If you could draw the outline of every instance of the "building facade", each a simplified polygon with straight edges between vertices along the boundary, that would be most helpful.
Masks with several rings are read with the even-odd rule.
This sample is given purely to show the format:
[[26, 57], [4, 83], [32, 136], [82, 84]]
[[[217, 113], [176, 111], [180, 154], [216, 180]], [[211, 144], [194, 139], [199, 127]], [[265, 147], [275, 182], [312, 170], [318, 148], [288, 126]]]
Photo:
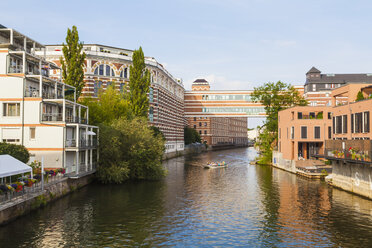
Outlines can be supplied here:
[[309, 106], [332, 106], [331, 97], [332, 90], [338, 88], [347, 84], [362, 84], [360, 83], [368, 84], [372, 84], [372, 73], [348, 74], [336, 74], [330, 73], [326, 74], [320, 73], [322, 72], [313, 66], [306, 74], [306, 81], [304, 87], [304, 96], [309, 102]]
[[[183, 129], [185, 124], [184, 119], [184, 88], [181, 80], [175, 78], [159, 63], [153, 57], [145, 57], [145, 63], [151, 74], [151, 85], [149, 95], [150, 108], [149, 111], [149, 120], [150, 124], [159, 128], [166, 138], [166, 153], [184, 150], [184, 133]], [[132, 50], [125, 49], [95, 44], [84, 44], [83, 48], [86, 55], [84, 70], [85, 74], [85, 86], [82, 93], [84, 97], [97, 97], [100, 89], [104, 90], [111, 85], [116, 89], [122, 91], [129, 89], [129, 84], [130, 66], [132, 63]], [[62, 56], [62, 45], [47, 45], [45, 50], [43, 49], [38, 52], [40, 54], [45, 54], [47, 59], [60, 66], [59, 58]], [[53, 76], [60, 77], [59, 71], [53, 71]]]
[[[185, 95], [185, 112], [188, 126], [197, 130], [201, 137], [203, 142], [205, 142], [213, 148], [224, 146], [245, 146], [248, 144], [247, 129], [247, 117], [245, 117], [243, 113], [232, 114], [231, 118], [224, 113], [224, 116], [212, 115], [199, 116], [203, 113], [202, 109], [207, 105], [201, 103], [211, 96], [211, 103], [213, 103], [212, 95], [217, 98], [224, 98], [228, 96], [225, 94], [215, 95], [211, 92], [209, 83], [203, 79], [196, 79], [192, 85], [192, 91], [187, 92]], [[236, 101], [243, 100], [243, 95], [238, 95]], [[226, 106], [231, 107], [231, 105], [225, 102], [222, 106]], [[221, 99], [216, 100], [221, 104]]]
[[2, 27], [0, 31], [0, 124], [0, 140], [4, 142], [24, 145], [31, 154], [31, 161], [44, 159], [45, 167], [60, 168], [66, 168], [66, 172], [77, 174], [94, 170], [97, 160], [97, 145], [98, 127], [88, 125], [88, 118], [89, 112], [88, 108], [76, 102], [75, 88], [50, 77], [50, 71], [61, 70], [58, 66], [45, 60], [45, 58], [35, 54], [35, 50], [44, 49], [44, 46], [13, 29]]

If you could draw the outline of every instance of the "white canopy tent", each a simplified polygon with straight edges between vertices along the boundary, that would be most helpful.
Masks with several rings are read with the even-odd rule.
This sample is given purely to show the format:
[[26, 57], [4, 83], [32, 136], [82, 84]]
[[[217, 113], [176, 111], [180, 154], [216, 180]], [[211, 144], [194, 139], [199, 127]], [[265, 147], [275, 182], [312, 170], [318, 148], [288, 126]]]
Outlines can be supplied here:
[[24, 163], [9, 155], [0, 155], [0, 178], [26, 173], [30, 172], [31, 173], [31, 177], [33, 177], [32, 172], [32, 167], [31, 167]]

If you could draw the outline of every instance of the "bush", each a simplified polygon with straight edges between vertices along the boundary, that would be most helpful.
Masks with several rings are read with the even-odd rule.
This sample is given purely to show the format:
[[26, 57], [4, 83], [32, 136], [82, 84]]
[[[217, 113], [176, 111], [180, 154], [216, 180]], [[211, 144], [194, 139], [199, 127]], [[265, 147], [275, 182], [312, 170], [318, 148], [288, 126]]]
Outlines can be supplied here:
[[199, 133], [194, 129], [189, 127], [185, 127], [184, 130], [184, 137], [185, 143], [186, 145], [191, 144], [197, 142], [201, 143], [201, 138]]
[[365, 99], [362, 92], [360, 90], [357, 95], [356, 101], [360, 101]]
[[23, 163], [27, 163], [29, 161], [30, 155], [27, 149], [22, 145], [11, 144], [5, 143], [1, 143], [0, 141], [0, 155], [7, 154], [23, 162]]
[[104, 183], [121, 183], [128, 179], [158, 179], [166, 175], [166, 171], [162, 165], [162, 158], [164, 150], [165, 142], [162, 135], [156, 135], [152, 128], [148, 127], [147, 118], [135, 118], [131, 120], [123, 118], [111, 122], [113, 124], [100, 126], [100, 168], [98, 169], [97, 176], [100, 181]]

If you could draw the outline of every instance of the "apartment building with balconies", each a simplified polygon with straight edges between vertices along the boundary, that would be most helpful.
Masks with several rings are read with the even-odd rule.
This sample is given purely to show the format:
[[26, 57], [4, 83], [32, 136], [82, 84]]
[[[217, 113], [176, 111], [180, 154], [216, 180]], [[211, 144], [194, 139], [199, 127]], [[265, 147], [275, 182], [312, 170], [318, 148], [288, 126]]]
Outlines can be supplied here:
[[88, 120], [89, 111], [87, 107], [77, 103], [76, 98], [75, 88], [65, 84], [56, 78], [50, 77], [50, 72], [61, 70], [58, 66], [35, 53], [36, 50], [45, 49], [43, 45], [13, 29], [0, 26], [0, 141], [9, 143], [22, 144], [31, 152], [31, 161], [43, 159], [46, 167], [55, 168], [65, 168], [67, 173], [76, 174], [93, 171], [96, 165], [98, 155], [97, 150], [98, 127], [89, 125]]
[[[175, 78], [166, 70], [164, 66], [157, 62], [155, 58], [151, 57], [145, 57], [146, 68], [150, 70], [151, 76], [151, 85], [149, 95], [150, 108], [148, 117], [150, 124], [159, 128], [166, 138], [166, 153], [180, 151], [184, 150], [184, 133], [183, 129], [185, 125], [184, 118], [184, 89], [182, 80]], [[104, 90], [111, 85], [119, 91], [124, 91], [129, 89], [129, 85], [130, 66], [132, 63], [132, 58], [133, 50], [125, 49], [103, 45], [95, 44], [84, 44], [83, 48], [86, 55], [84, 70], [85, 75], [84, 79], [85, 83], [83, 90], [83, 97], [97, 97], [100, 89]], [[60, 66], [59, 58], [63, 56], [62, 51], [62, 45], [47, 45], [45, 49], [38, 49], [37, 54], [41, 55], [45, 54], [47, 59]], [[57, 70], [52, 70], [52, 77], [60, 77], [60, 72]]]

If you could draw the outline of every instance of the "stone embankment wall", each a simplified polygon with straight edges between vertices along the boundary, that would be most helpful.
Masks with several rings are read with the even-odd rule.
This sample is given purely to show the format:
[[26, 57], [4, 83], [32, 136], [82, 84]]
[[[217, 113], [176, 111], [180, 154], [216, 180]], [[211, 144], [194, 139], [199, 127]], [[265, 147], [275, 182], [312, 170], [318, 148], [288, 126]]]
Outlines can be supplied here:
[[10, 203], [6, 206], [0, 207], [0, 225], [3, 225], [23, 215], [28, 213], [33, 210], [45, 205], [49, 202], [53, 201], [90, 183], [93, 179], [94, 175], [92, 174], [76, 179], [72, 179], [64, 178], [60, 181], [50, 184], [45, 188], [43, 192], [36, 193], [29, 196], [20, 200]]
[[372, 167], [370, 164], [354, 163], [347, 162], [341, 161], [332, 161], [333, 168], [333, 172], [331, 176], [330, 184], [334, 186], [353, 193], [372, 199]]

